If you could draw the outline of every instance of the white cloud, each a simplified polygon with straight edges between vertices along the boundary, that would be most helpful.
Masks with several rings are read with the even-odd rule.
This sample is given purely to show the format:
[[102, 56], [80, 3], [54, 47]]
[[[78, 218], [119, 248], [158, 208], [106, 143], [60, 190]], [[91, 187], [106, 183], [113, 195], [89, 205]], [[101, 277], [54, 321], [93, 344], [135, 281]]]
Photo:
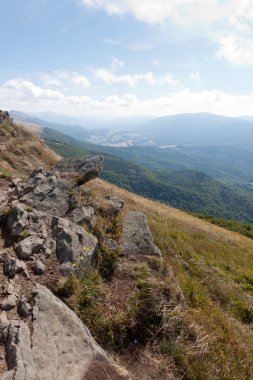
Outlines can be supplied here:
[[107, 69], [103, 68], [99, 69], [94, 69], [95, 78], [107, 84], [120, 84], [124, 83], [132, 87], [138, 83], [140, 81], [144, 81], [150, 84], [151, 85], [155, 85], [156, 81], [152, 73], [152, 72], [137, 74], [132, 74], [116, 75], [111, 71]]
[[242, 65], [248, 65], [253, 64], [253, 41], [249, 39], [244, 38], [234, 35], [229, 35], [221, 37], [218, 41], [219, 48], [216, 55], [220, 58], [224, 58], [232, 63]]
[[117, 58], [118, 57], [113, 57], [111, 65], [111, 69], [112, 71], [116, 71], [118, 68], [122, 68], [123, 67], [125, 63]]
[[49, 74], [45, 73], [39, 74], [39, 77], [43, 84], [47, 86], [57, 86], [59, 87], [64, 85], [65, 84], [86, 88], [90, 86], [90, 83], [86, 76], [80, 74], [76, 72], [67, 71], [63, 70], [56, 70], [52, 72], [54, 73]]
[[73, 72], [69, 80], [72, 84], [86, 88], [90, 86], [90, 83], [86, 77], [82, 75], [77, 74], [79, 73]]
[[194, 72], [190, 74], [190, 79], [194, 82], [200, 82], [200, 76], [199, 72]]
[[16, 78], [18, 79], [12, 79], [6, 82], [3, 87], [6, 91], [6, 89], [13, 93], [14, 96], [20, 99], [27, 99], [31, 98], [36, 99], [61, 100], [63, 99], [63, 94], [59, 91], [57, 91], [49, 89], [44, 89], [38, 86], [35, 86], [32, 82], [25, 80], [21, 78]]
[[182, 85], [179, 81], [175, 79], [171, 73], [167, 73], [163, 76], [162, 81], [169, 85], [173, 87], [181, 87]]
[[182, 89], [172, 92], [166, 96], [156, 98], [140, 99], [134, 94], [126, 94], [123, 96], [112, 94], [103, 98], [97, 98], [86, 96], [68, 96], [61, 92], [38, 86], [31, 82], [20, 78], [8, 80], [4, 85], [0, 86], [0, 108], [7, 109], [20, 109], [26, 112], [35, 112], [50, 111], [78, 116], [90, 115], [94, 116], [101, 115], [101, 117], [108, 116], [113, 117], [118, 116], [141, 115], [169, 115], [178, 113], [193, 112], [209, 112], [233, 116], [237, 116], [245, 114], [252, 114], [253, 94], [238, 95], [228, 94], [218, 90], [195, 92], [188, 89]]
[[84, 5], [89, 7], [106, 9], [105, 10], [108, 14], [113, 15], [111, 14], [121, 15], [125, 13], [133, 14], [136, 19], [153, 24], [159, 23], [163, 23], [166, 19], [171, 18], [175, 21], [187, 23], [194, 23], [195, 22], [204, 24], [208, 22], [212, 22], [217, 21], [225, 17], [234, 7], [235, 0], [226, 1], [226, 2], [218, 0], [80, 0]]
[[237, 0], [236, 5], [229, 19], [229, 22], [231, 26], [241, 32], [246, 32], [252, 30], [253, 13], [252, 0]]
[[253, 64], [253, 36], [252, 32], [253, 22], [253, 13], [252, 0], [236, 0], [234, 6], [233, 10], [228, 16], [228, 23], [227, 27], [223, 26], [223, 32], [217, 37], [218, 49], [216, 55], [220, 58], [224, 59], [234, 64], [241, 65], [249, 65]]

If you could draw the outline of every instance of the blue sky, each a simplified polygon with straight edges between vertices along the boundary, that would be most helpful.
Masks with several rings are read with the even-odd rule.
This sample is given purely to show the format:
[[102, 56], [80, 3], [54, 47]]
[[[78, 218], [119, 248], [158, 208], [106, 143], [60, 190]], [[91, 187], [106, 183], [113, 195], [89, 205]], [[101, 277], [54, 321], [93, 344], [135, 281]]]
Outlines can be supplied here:
[[251, 0], [21, 0], [1, 0], [1, 31], [0, 109], [16, 109], [32, 113], [48, 111], [67, 115], [105, 117], [113, 117], [139, 115], [166, 115], [178, 113], [202, 111], [234, 116], [241, 115], [253, 115], [253, 9]]

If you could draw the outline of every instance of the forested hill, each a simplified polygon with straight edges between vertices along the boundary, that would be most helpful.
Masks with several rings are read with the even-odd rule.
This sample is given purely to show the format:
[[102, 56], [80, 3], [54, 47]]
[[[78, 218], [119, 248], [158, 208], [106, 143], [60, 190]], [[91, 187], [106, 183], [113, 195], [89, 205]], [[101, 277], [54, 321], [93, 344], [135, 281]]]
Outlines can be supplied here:
[[213, 216], [253, 223], [253, 205], [250, 198], [237, 191], [232, 189], [209, 176], [201, 172], [192, 170], [150, 170], [127, 160], [108, 153], [111, 151], [116, 154], [117, 150], [78, 141], [71, 137], [45, 127], [41, 135], [47, 145], [57, 153], [64, 157], [73, 157], [91, 153], [103, 153], [105, 157], [105, 167], [102, 176], [106, 180], [119, 186], [143, 196], [169, 204], [180, 209], [192, 212], [208, 214]]

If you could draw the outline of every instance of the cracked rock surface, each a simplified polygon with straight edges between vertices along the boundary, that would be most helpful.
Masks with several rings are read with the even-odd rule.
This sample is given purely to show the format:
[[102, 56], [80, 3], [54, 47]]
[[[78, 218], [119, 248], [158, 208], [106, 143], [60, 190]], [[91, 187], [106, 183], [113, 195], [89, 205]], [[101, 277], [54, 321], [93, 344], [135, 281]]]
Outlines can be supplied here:
[[61, 380], [65, 378], [71, 380], [82, 380], [85, 373], [90, 367], [93, 361], [104, 361], [111, 365], [111, 361], [104, 351], [99, 347], [92, 337], [89, 331], [76, 315], [61, 301], [51, 293], [48, 289], [41, 285], [37, 284], [32, 291], [33, 306], [32, 307], [32, 319], [30, 327], [25, 321], [8, 321], [4, 315], [0, 317], [1, 326], [0, 329], [0, 339], [5, 342], [7, 363], [9, 371], [2, 376], [1, 380], [5, 379], [18, 380]]
[[123, 221], [123, 228], [120, 246], [121, 251], [124, 255], [128, 256], [141, 254], [146, 255], [152, 255], [160, 257], [162, 256], [160, 251], [158, 247], [154, 244], [152, 235], [149, 228], [146, 217], [143, 212], [129, 212], [126, 216]]

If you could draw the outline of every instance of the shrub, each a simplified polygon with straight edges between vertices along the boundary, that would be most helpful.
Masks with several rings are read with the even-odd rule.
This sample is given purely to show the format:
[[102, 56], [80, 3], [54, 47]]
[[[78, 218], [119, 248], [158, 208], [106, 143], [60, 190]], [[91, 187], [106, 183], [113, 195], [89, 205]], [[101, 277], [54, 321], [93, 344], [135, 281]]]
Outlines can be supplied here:
[[253, 323], [253, 307], [248, 305], [241, 299], [239, 301], [239, 299], [232, 302], [232, 311], [234, 312], [235, 316], [239, 318], [243, 323], [248, 324]]
[[102, 244], [99, 248], [98, 253], [97, 251], [96, 265], [102, 277], [106, 279], [111, 279], [111, 278], [114, 273], [116, 268], [118, 255], [118, 251], [109, 249], [108, 247]]
[[11, 208], [9, 207], [3, 207], [0, 211], [0, 215], [3, 219], [7, 219], [11, 213]]
[[59, 282], [58, 283], [55, 288], [54, 291], [59, 297], [63, 298], [67, 298], [72, 296], [75, 294], [79, 287], [80, 282], [77, 277], [73, 274], [70, 274], [68, 278], [66, 279], [64, 279]]

